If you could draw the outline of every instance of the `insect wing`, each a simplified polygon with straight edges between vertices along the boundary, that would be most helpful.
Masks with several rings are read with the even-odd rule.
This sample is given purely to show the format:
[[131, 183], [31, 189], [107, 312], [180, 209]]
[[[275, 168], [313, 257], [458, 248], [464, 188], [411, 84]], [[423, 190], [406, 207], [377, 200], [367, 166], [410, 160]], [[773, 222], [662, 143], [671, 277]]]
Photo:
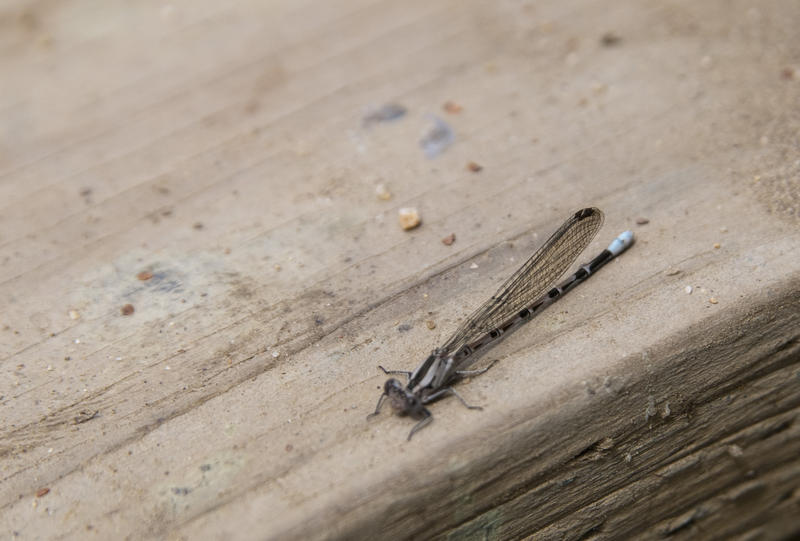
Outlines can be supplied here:
[[461, 324], [454, 334], [441, 349], [452, 354], [462, 346], [496, 329], [511, 317], [530, 305], [558, 280], [590, 243], [603, 224], [603, 212], [596, 208], [585, 208], [574, 214], [499, 288], [497, 292]]

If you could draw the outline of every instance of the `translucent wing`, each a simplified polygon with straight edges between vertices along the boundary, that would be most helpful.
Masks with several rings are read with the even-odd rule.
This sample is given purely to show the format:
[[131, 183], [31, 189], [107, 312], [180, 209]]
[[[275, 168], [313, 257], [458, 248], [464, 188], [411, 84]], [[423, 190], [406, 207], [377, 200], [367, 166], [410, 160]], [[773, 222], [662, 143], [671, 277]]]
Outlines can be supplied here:
[[444, 352], [453, 353], [461, 346], [495, 329], [513, 315], [528, 307], [544, 294], [573, 263], [593, 239], [603, 223], [603, 214], [598, 208], [586, 208], [575, 213], [532, 255], [527, 262], [502, 285], [496, 293], [463, 322], [446, 344], [441, 348]]

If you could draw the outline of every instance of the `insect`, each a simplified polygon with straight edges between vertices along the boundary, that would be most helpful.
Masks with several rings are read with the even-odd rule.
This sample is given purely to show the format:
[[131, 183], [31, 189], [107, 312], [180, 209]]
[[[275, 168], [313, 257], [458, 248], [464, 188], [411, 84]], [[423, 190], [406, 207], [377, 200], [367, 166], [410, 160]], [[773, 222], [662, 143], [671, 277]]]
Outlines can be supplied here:
[[379, 368], [388, 375], [403, 375], [408, 378], [405, 386], [395, 377], [386, 381], [375, 410], [368, 418], [377, 415], [387, 397], [395, 413], [409, 416], [418, 421], [408, 435], [408, 441], [418, 431], [432, 422], [433, 416], [426, 406], [437, 399], [450, 395], [456, 396], [468, 409], [483, 409], [468, 404], [451, 385], [461, 378], [481, 374], [487, 371], [495, 362], [480, 370], [465, 370], [486, 351], [590, 276], [633, 244], [634, 238], [632, 231], [623, 232], [604, 250], [556, 287], [551, 287], [585, 249], [601, 227], [604, 219], [603, 213], [597, 208], [584, 208], [570, 216], [558, 230], [499, 288], [497, 292], [464, 321], [445, 344], [437, 348], [412, 372]]

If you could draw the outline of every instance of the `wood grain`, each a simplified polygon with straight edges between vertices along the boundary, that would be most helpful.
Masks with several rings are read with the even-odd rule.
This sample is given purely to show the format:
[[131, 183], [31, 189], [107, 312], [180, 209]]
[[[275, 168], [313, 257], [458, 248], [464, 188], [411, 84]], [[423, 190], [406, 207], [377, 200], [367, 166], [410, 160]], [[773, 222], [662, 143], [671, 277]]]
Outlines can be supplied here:
[[[0, 442], [0, 529], [22, 539], [151, 538], [187, 539], [480, 538], [783, 538], [800, 532], [800, 276], [799, 43], [800, 10], [790, 2], [560, 2], [319, 2], [25, 2], [11, 0], [0, 9]], [[592, 204], [604, 210], [607, 223], [589, 251], [599, 250], [622, 230], [634, 228], [637, 245], [489, 354], [500, 361], [488, 374], [459, 386], [460, 393], [485, 411], [468, 411], [453, 399], [434, 404], [435, 423], [406, 443], [411, 421], [386, 414], [367, 422], [384, 380], [376, 365], [410, 370], [500, 284], [571, 211]], [[428, 160], [418, 144], [435, 117], [448, 122], [456, 139], [438, 158]], [[365, 115], [390, 102], [408, 111], [393, 121], [364, 123]], [[422, 226], [406, 232], [397, 224], [399, 208], [416, 207]]]

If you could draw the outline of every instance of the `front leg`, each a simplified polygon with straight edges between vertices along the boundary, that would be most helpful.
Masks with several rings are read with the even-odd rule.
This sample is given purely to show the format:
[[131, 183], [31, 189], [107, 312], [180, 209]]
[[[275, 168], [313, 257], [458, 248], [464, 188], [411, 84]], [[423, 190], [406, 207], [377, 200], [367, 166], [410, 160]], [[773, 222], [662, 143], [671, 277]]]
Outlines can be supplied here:
[[385, 399], [387, 395], [384, 391], [379, 398], [375, 411], [367, 416], [367, 420], [379, 414], [380, 410]]
[[388, 370], [383, 367], [384, 366], [378, 365], [378, 369], [379, 367], [385, 374], [390, 375], [405, 375], [408, 381], [410, 379], [412, 372], [408, 371], [398, 370]]

